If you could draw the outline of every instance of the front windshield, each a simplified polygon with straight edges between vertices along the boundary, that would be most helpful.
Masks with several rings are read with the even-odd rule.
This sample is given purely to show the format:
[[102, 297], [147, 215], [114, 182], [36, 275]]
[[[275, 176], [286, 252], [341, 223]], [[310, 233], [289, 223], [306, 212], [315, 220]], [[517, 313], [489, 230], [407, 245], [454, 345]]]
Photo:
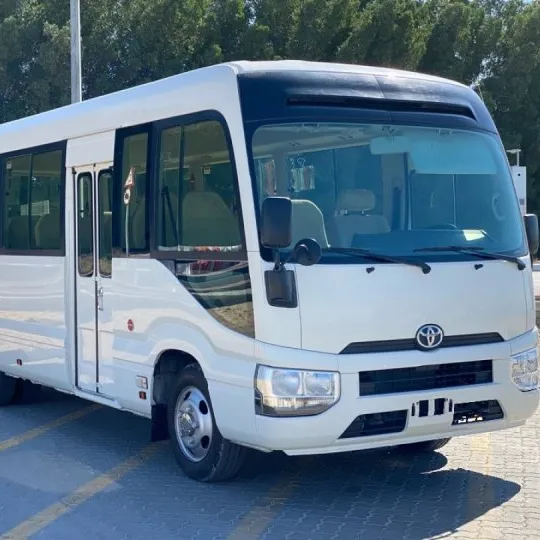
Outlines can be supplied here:
[[482, 132], [426, 127], [410, 127], [369, 124], [317, 123], [265, 124], [254, 131], [252, 146], [259, 209], [265, 197], [274, 195], [291, 197], [293, 204], [293, 246], [299, 240], [307, 237], [316, 239], [323, 248], [362, 248], [390, 255], [416, 257], [426, 260], [438, 260], [471, 258], [470, 254], [450, 252], [417, 252], [419, 248], [462, 246], [494, 252], [521, 256], [527, 252], [518, 202], [503, 151], [496, 136]]

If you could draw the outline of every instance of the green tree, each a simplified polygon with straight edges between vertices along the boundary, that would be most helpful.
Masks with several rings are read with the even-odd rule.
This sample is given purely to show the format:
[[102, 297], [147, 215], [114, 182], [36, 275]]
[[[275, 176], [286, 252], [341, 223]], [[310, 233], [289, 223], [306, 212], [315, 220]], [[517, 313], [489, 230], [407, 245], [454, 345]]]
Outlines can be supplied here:
[[69, 98], [69, 85], [65, 85], [69, 78], [69, 29], [64, 23], [65, 19], [62, 15], [62, 3], [57, 0], [45, 2], [39, 2], [28, 0], [19, 2], [7, 0], [0, 10], [0, 121], [6, 121], [29, 115], [65, 104]]
[[470, 1], [464, 0], [428, 0], [422, 8], [425, 12], [428, 20], [429, 34], [427, 40], [425, 53], [418, 65], [418, 70], [447, 77], [469, 84], [473, 83], [483, 72], [485, 63], [492, 53], [501, 34], [502, 26], [502, 20], [497, 11], [497, 3], [491, 2]]
[[336, 58], [342, 45], [353, 29], [357, 1], [353, 0], [304, 0], [300, 5], [297, 16], [297, 20], [289, 47], [289, 56], [299, 59], [321, 61], [332, 61]]
[[349, 62], [407, 69], [415, 69], [426, 47], [426, 39], [421, 4], [416, 0], [371, 0], [364, 3], [363, 9], [356, 14], [354, 28], [345, 41], [340, 51], [339, 58]]
[[540, 2], [536, 0], [528, 4], [522, 3], [511, 5], [510, 16], [505, 19], [503, 32], [489, 66], [489, 75], [482, 85], [486, 98], [502, 136], [506, 148], [518, 147], [522, 149], [523, 160], [527, 167], [528, 177], [528, 202], [532, 211], [540, 212]]

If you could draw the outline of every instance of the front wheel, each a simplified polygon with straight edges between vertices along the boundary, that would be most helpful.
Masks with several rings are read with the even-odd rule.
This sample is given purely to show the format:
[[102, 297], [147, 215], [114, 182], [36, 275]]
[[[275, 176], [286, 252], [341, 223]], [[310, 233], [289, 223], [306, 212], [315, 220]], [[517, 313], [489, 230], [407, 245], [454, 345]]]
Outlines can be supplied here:
[[435, 440], [423, 441], [415, 443], [400, 445], [398, 448], [400, 451], [408, 453], [427, 453], [436, 451], [447, 445], [450, 442], [451, 438], [444, 438]]
[[227, 480], [236, 476], [246, 457], [247, 449], [231, 442], [223, 438], [216, 425], [208, 390], [208, 386], [201, 369], [197, 364], [191, 364], [182, 370], [172, 392], [168, 406], [168, 421], [172, 447], [177, 462], [186, 475], [195, 480], [203, 482], [215, 482]]

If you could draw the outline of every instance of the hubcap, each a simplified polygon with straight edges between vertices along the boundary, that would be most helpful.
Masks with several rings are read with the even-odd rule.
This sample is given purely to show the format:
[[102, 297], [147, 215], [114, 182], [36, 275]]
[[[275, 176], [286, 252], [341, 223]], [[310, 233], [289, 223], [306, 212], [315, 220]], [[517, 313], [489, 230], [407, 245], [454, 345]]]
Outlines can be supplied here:
[[206, 399], [202, 392], [196, 387], [188, 387], [183, 390], [177, 401], [175, 411], [175, 420], [176, 436], [180, 447], [183, 453], [190, 461], [199, 462], [205, 458], [208, 452], [212, 439], [213, 429], [213, 425], [209, 407]]

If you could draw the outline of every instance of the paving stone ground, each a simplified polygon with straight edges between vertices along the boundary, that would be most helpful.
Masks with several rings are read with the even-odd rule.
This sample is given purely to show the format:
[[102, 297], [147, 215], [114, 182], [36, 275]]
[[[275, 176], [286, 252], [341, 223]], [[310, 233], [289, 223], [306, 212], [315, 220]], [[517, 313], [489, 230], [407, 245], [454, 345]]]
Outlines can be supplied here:
[[0, 539], [92, 540], [97, 539], [167, 540], [172, 539], [282, 539], [286, 540], [383, 539], [415, 540], [441, 538], [478, 539], [540, 539], [540, 411], [522, 428], [454, 440], [437, 454], [409, 457], [390, 450], [306, 458], [262, 457], [255, 467], [247, 468], [236, 482], [219, 485], [200, 485], [189, 480], [178, 470], [165, 442], [148, 448], [149, 422], [130, 414], [101, 408], [55, 426], [51, 422], [89, 406], [87, 402], [48, 390], [28, 397], [21, 405], [0, 410]]

